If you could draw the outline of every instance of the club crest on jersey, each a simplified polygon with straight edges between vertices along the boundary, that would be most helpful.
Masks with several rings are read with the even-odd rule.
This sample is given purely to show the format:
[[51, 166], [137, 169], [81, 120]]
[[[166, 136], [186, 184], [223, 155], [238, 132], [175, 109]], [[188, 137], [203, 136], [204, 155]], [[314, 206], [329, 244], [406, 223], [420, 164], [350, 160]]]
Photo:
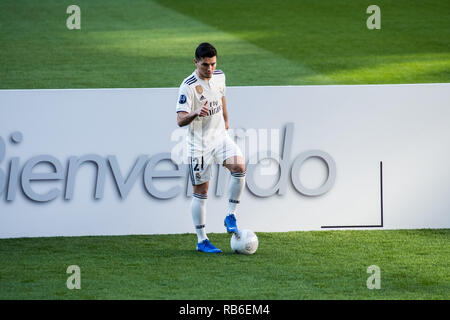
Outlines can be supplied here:
[[195, 87], [196, 90], [198, 94], [202, 94], [203, 93], [203, 89], [201, 85], [199, 85]]
[[181, 96], [180, 94], [179, 103], [182, 104], [186, 103], [187, 99], [185, 95], [183, 93]]

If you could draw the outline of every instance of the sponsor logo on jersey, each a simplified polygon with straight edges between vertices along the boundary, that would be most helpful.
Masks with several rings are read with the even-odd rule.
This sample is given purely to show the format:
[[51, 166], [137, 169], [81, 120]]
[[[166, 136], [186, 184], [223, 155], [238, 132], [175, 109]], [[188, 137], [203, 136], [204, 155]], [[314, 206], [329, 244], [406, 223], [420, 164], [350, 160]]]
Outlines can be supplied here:
[[220, 105], [216, 107], [211, 107], [209, 110], [209, 114], [207, 115], [211, 116], [218, 113], [222, 110], [222, 105]]

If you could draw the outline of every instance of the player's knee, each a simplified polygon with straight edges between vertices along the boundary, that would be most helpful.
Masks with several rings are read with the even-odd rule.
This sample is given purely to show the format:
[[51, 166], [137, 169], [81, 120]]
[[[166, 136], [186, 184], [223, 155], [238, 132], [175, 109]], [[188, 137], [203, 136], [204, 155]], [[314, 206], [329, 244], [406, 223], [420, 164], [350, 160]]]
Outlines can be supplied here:
[[245, 173], [245, 165], [243, 164], [236, 164], [232, 166], [231, 172], [234, 173]]
[[197, 194], [199, 194], [203, 196], [207, 196], [208, 191], [208, 187], [206, 183], [204, 184], [198, 185], [193, 187], [193, 192]]
[[238, 156], [227, 159], [224, 163], [224, 167], [225, 166], [233, 173], [244, 173], [246, 169], [245, 166], [245, 162], [243, 158]]

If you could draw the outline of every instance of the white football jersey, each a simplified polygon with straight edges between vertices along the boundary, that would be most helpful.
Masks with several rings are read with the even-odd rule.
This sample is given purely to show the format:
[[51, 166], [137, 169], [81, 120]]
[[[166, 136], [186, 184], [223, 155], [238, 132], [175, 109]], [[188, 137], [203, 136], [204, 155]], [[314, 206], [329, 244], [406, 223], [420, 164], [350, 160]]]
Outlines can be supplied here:
[[220, 70], [215, 70], [210, 80], [202, 80], [195, 71], [188, 77], [184, 79], [179, 89], [178, 102], [176, 108], [176, 112], [182, 111], [186, 112], [199, 111], [207, 100], [209, 108], [209, 115], [202, 117], [197, 117], [190, 123], [187, 134], [186, 140], [187, 140], [189, 156], [194, 157], [194, 153], [198, 155], [213, 149], [224, 140], [228, 133], [225, 128], [225, 122], [223, 116], [223, 112], [222, 99], [225, 95], [225, 74]]

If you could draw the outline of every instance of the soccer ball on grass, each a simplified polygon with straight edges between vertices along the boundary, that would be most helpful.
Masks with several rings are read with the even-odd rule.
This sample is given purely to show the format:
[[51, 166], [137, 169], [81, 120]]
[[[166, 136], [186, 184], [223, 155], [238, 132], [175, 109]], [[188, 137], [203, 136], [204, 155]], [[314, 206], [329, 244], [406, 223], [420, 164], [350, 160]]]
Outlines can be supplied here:
[[247, 254], [247, 255], [255, 253], [257, 249], [259, 244], [258, 239], [256, 235], [253, 231], [246, 229], [237, 231], [239, 232], [233, 234], [230, 241], [232, 251], [242, 254]]

